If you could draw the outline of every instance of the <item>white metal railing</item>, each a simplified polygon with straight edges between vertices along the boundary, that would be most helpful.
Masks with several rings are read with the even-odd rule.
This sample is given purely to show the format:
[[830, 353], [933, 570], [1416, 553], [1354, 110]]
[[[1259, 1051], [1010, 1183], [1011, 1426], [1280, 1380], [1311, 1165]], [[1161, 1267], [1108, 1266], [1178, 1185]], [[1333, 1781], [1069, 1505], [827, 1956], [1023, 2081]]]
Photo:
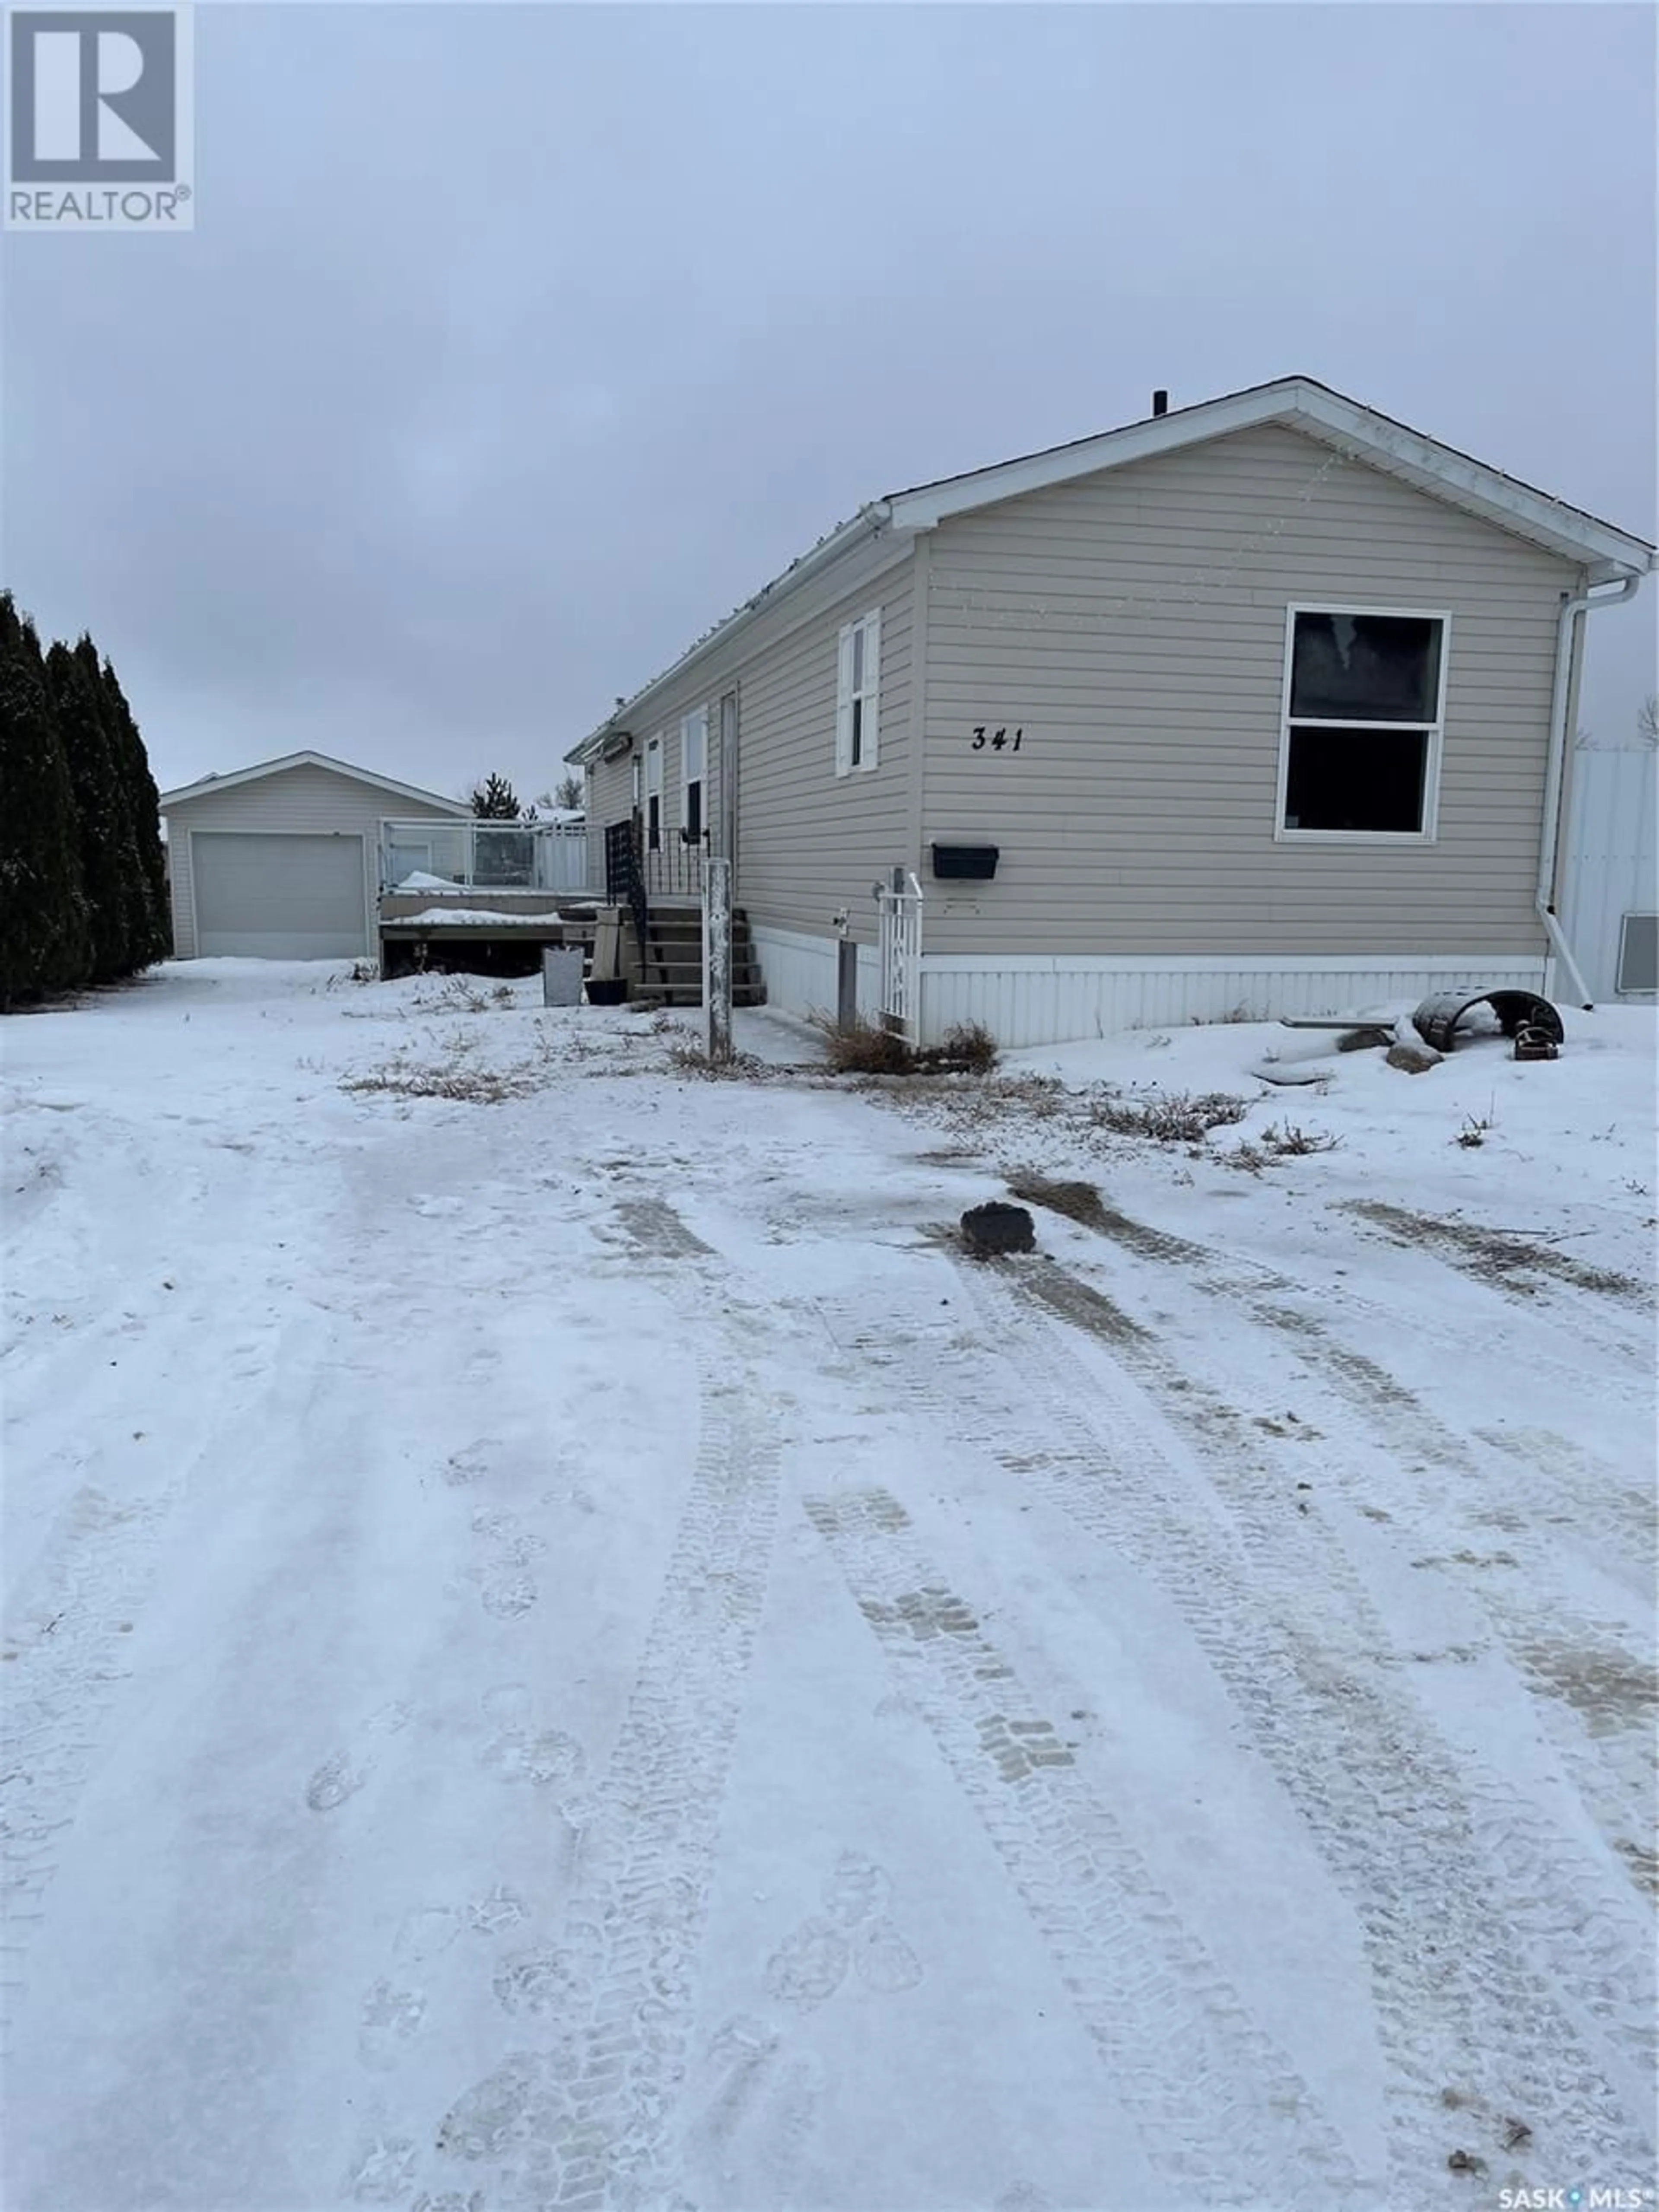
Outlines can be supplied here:
[[483, 819], [386, 819], [380, 823], [380, 879], [382, 892], [431, 893], [487, 890], [539, 891], [556, 895], [584, 893], [589, 887], [587, 833], [584, 821], [512, 824]]
[[880, 1012], [884, 1024], [915, 1042], [919, 1041], [920, 977], [923, 890], [914, 872], [896, 871], [891, 884], [878, 889]]

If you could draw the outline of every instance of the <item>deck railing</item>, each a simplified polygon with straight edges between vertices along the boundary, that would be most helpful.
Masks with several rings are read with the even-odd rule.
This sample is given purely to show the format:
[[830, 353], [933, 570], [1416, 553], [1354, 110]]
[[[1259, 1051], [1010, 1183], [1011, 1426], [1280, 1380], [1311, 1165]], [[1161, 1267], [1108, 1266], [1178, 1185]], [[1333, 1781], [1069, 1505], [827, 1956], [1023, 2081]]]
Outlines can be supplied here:
[[428, 892], [436, 896], [454, 891], [506, 890], [580, 895], [590, 890], [586, 827], [583, 822], [514, 823], [469, 819], [384, 820], [380, 825], [380, 878], [382, 892]]
[[605, 831], [605, 884], [607, 897], [616, 903], [626, 903], [629, 895], [625, 867], [631, 868], [649, 900], [701, 899], [707, 841], [685, 839], [677, 829], [661, 829], [656, 845], [637, 815], [609, 824]]

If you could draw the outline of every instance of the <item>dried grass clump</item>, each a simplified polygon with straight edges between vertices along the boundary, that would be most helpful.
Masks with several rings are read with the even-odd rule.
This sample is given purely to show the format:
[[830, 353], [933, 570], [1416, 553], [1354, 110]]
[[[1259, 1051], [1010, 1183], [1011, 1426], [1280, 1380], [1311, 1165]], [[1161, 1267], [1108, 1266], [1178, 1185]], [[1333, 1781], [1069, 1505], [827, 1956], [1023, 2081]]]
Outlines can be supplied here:
[[1282, 1125], [1270, 1125], [1262, 1130], [1258, 1140], [1264, 1149], [1275, 1157], [1300, 1156], [1331, 1152], [1338, 1148], [1340, 1139], [1334, 1133], [1310, 1132], [1287, 1121]]
[[812, 1071], [769, 1063], [753, 1054], [734, 1052], [727, 1061], [712, 1061], [702, 1047], [687, 1039], [669, 1048], [667, 1057], [669, 1064], [678, 1073], [707, 1080], [763, 1081], [777, 1076]]
[[952, 1025], [938, 1046], [921, 1048], [915, 1056], [918, 1072], [988, 1074], [999, 1064], [999, 1048], [994, 1036], [982, 1024], [975, 1022]]
[[349, 1093], [441, 1099], [478, 1103], [497, 1103], [531, 1094], [546, 1078], [530, 1064], [505, 1070], [474, 1066], [470, 1058], [471, 1040], [459, 1041], [441, 1060], [424, 1062], [416, 1060], [406, 1052], [398, 1052], [380, 1066], [343, 1080], [339, 1088]]
[[1235, 1095], [1218, 1093], [1197, 1095], [1176, 1093], [1127, 1100], [1115, 1095], [1092, 1100], [1088, 1112], [1095, 1125], [1121, 1135], [1170, 1145], [1202, 1145], [1212, 1129], [1238, 1123], [1249, 1111], [1249, 1102]]
[[1338, 1148], [1340, 1139], [1335, 1133], [1309, 1132], [1292, 1123], [1269, 1124], [1253, 1137], [1221, 1156], [1225, 1164], [1255, 1175], [1282, 1158], [1330, 1152]]
[[813, 1014], [811, 1023], [825, 1039], [827, 1061], [835, 1073], [873, 1076], [902, 1076], [962, 1073], [987, 1074], [997, 1066], [998, 1048], [993, 1035], [980, 1023], [954, 1025], [937, 1046], [915, 1048], [901, 1034], [860, 1015], [845, 1024], [824, 1014]]

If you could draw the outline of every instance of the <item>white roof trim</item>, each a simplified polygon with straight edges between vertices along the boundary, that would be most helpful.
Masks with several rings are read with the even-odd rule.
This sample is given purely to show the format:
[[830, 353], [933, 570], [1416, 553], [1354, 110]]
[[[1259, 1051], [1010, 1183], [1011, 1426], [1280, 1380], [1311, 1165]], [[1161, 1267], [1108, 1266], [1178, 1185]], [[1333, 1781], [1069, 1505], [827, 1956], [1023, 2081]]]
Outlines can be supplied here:
[[1263, 424], [1282, 422], [1592, 570], [1594, 581], [1611, 574], [1645, 573], [1654, 566], [1654, 549], [1638, 538], [1407, 427], [1310, 379], [1287, 379], [1145, 421], [1070, 445], [890, 496], [895, 529], [926, 530], [948, 517]]
[[596, 757], [604, 738], [764, 609], [779, 602], [880, 529], [896, 535], [925, 531], [951, 516], [1269, 422], [1282, 423], [1586, 568], [1592, 585], [1653, 569], [1656, 552], [1646, 542], [1431, 439], [1306, 376], [1291, 376], [994, 466], [912, 488], [866, 505], [635, 694], [563, 758], [583, 765]]
[[471, 817], [471, 807], [467, 801], [451, 799], [369, 771], [316, 751], [304, 750], [238, 770], [203, 778], [196, 782], [161, 794], [159, 804], [163, 811], [203, 797], [301, 767], [316, 767], [400, 798], [436, 808], [458, 817]]
[[681, 677], [758, 615], [782, 601], [853, 548], [877, 534], [888, 522], [885, 504], [873, 501], [827, 535], [821, 542], [712, 629], [671, 665], [631, 696], [599, 726], [563, 757], [566, 764], [586, 764], [599, 755], [605, 738], [638, 714], [655, 693]]

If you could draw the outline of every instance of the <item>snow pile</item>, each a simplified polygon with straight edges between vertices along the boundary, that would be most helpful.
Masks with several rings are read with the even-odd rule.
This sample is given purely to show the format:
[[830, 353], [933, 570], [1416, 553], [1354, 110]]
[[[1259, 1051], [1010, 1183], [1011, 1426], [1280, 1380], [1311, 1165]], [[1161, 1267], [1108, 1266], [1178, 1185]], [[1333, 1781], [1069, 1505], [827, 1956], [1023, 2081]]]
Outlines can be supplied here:
[[495, 927], [543, 926], [558, 918], [553, 908], [556, 895], [550, 893], [543, 895], [549, 902], [547, 909], [535, 912], [506, 911], [456, 907], [427, 908], [414, 915], [391, 917], [392, 925], [400, 929], [424, 926], [476, 925]]

